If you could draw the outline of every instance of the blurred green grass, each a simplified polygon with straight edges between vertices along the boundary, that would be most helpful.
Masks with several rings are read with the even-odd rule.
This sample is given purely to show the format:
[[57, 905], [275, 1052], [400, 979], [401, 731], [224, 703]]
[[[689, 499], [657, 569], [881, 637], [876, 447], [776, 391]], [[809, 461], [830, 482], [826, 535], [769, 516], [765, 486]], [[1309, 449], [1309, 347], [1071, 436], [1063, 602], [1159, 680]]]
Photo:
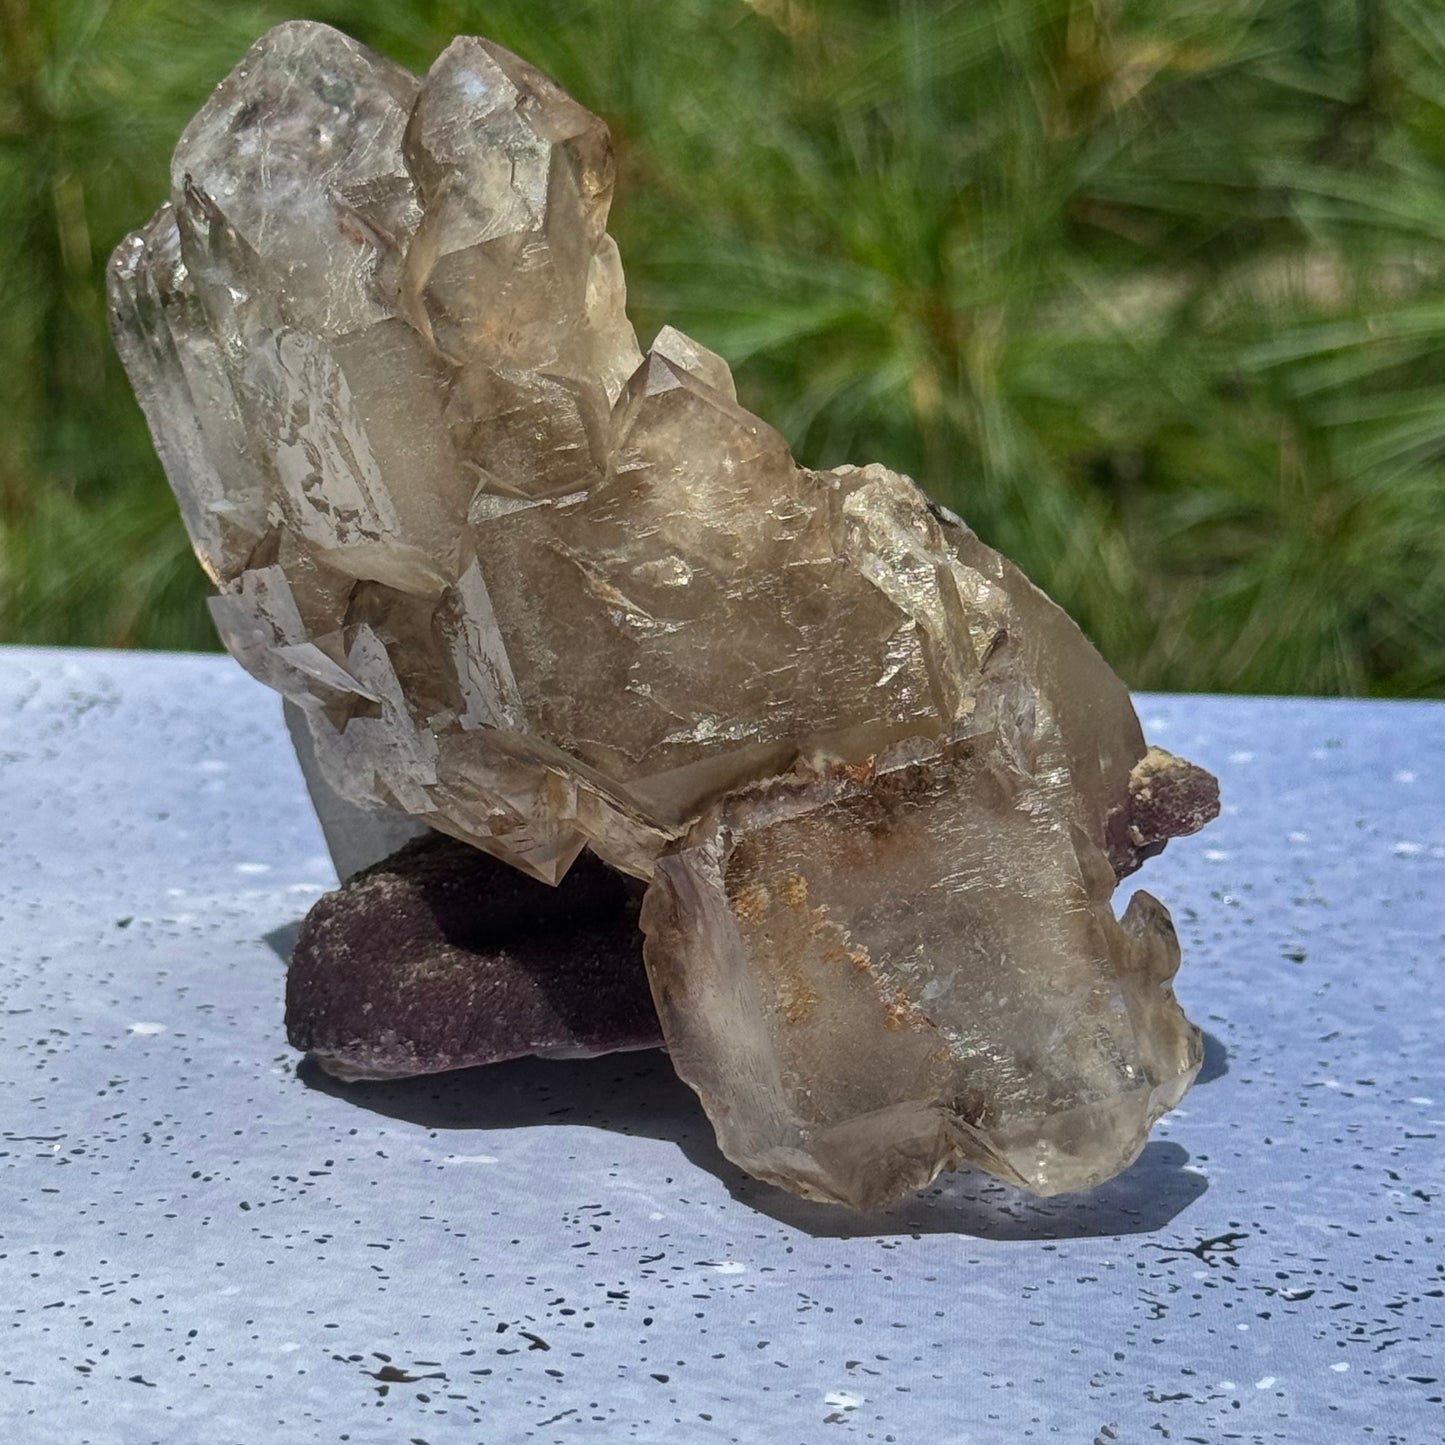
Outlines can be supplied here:
[[109, 249], [163, 199], [169, 146], [209, 90], [267, 25], [304, 12], [422, 69], [455, 32], [485, 32], [546, 69], [613, 126], [621, 163], [613, 227], [627, 261], [632, 311], [644, 341], [666, 318], [733, 361], [744, 401], [783, 429], [806, 464], [880, 460], [912, 474], [1070, 609], [1125, 678], [1141, 688], [1445, 696], [1445, 7], [1436, 0], [896, 0], [487, 0], [320, 0], [308, 10], [245, 0], [0, 0], [0, 361], [9, 391], [0, 414], [0, 641], [210, 648], [202, 579], [105, 331], [101, 276]]

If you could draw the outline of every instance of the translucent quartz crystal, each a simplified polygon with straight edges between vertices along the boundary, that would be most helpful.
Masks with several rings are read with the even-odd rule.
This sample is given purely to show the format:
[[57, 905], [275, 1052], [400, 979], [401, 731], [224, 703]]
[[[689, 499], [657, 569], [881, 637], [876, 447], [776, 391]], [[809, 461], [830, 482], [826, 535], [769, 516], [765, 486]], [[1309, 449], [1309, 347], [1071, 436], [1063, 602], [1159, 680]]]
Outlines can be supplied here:
[[1119, 923], [1108, 904], [1117, 878], [1217, 807], [1209, 775], [1145, 745], [1126, 690], [1063, 612], [910, 481], [877, 465], [818, 472], [796, 466], [781, 435], [739, 406], [726, 362], [670, 327], [643, 357], [627, 319], [621, 261], [605, 229], [614, 169], [607, 127], [535, 69], [486, 39], [458, 38], [421, 81], [330, 28], [298, 21], [266, 34], [204, 105], [176, 146], [170, 202], [118, 248], [110, 270], [114, 333], [203, 565], [216, 584], [215, 623], [238, 661], [291, 700], [327, 785], [352, 804], [397, 811], [555, 883], [583, 849], [650, 884], [643, 910], [647, 965], [667, 1044], [737, 1163], [802, 1194], [868, 1207], [965, 1160], [1042, 1193], [1089, 1186], [1126, 1166], [1199, 1068], [1200, 1040], [1169, 991], [1179, 952], [1164, 908], [1140, 894]]

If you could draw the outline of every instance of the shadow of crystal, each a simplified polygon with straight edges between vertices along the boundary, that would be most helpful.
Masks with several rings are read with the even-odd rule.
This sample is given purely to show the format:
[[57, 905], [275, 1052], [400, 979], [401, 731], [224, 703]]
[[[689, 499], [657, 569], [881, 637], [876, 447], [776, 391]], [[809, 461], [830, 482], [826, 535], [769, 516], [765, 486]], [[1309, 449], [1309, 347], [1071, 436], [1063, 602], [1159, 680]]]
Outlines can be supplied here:
[[1208, 1189], [1208, 1179], [1190, 1165], [1190, 1155], [1176, 1142], [1153, 1140], [1129, 1170], [1089, 1192], [1039, 1199], [974, 1170], [964, 1169], [941, 1177], [934, 1185], [893, 1208], [864, 1216], [794, 1198], [741, 1175], [741, 1183], [723, 1177], [733, 1197], [766, 1215], [814, 1237], [841, 1238], [949, 1233], [997, 1241], [1047, 1241], [1153, 1233], [1171, 1223]]
[[279, 958], [283, 965], [289, 965], [297, 943], [305, 917], [299, 917], [274, 929], [264, 935], [262, 941]]
[[[1089, 1193], [1036, 1199], [971, 1169], [950, 1174], [896, 1207], [864, 1216], [802, 1200], [744, 1174], [718, 1151], [711, 1128], [693, 1093], [678, 1079], [664, 1052], [650, 1050], [575, 1060], [526, 1059], [396, 1081], [343, 1084], [306, 1058], [296, 1070], [306, 1086], [380, 1115], [436, 1130], [500, 1131], [565, 1125], [670, 1142], [696, 1167], [716, 1177], [739, 1204], [813, 1237], [841, 1238], [946, 1233], [996, 1240], [1055, 1240], [1150, 1233], [1168, 1225], [1204, 1193], [1209, 1184], [1183, 1147], [1171, 1141], [1152, 1140], [1132, 1167]], [[1226, 1052], [1218, 1040], [1206, 1034], [1206, 1069], [1212, 1056], [1219, 1075], [1227, 1071]]]
[[1195, 1081], [1195, 1088], [1211, 1083], [1229, 1073], [1228, 1050], [1218, 1037], [1207, 1031], [1203, 1031], [1203, 1059], [1200, 1071]]

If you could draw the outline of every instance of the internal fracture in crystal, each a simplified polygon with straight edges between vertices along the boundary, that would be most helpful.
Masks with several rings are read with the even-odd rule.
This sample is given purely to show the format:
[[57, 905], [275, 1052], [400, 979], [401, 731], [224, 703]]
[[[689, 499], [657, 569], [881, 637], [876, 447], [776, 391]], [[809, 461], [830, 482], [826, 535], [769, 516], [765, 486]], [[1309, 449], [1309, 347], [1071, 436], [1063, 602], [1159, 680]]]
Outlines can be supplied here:
[[614, 165], [607, 126], [528, 64], [486, 39], [457, 38], [422, 81], [334, 30], [298, 21], [264, 35], [196, 115], [175, 148], [170, 200], [116, 251], [110, 277], [114, 333], [201, 561], [215, 584], [214, 617], [225, 644], [251, 673], [286, 696], [321, 784], [341, 802], [440, 831], [554, 884], [583, 852], [647, 885], [641, 916], [652, 996], [676, 1069], [699, 1093], [729, 1158], [803, 1195], [869, 1208], [966, 1161], [1041, 1194], [1091, 1186], [1126, 1166], [1199, 1069], [1200, 1041], [1170, 991], [1179, 951], [1165, 908], [1141, 893], [1117, 921], [1109, 903], [1117, 879], [1218, 809], [1210, 776], [1145, 744], [1126, 689], [1064, 613], [910, 480], [877, 465], [817, 471], [795, 464], [781, 435], [740, 406], [726, 361], [669, 326], [643, 355], [627, 317], [621, 259], [606, 229]]

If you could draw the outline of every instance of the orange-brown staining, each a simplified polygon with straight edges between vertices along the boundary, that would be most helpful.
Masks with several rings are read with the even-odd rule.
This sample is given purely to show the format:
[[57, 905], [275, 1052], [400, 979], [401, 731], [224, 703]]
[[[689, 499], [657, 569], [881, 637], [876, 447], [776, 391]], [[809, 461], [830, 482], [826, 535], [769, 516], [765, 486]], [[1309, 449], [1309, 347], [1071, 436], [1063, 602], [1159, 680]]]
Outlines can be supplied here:
[[798, 968], [790, 968], [780, 981], [779, 1000], [781, 1015], [787, 1024], [796, 1026], [805, 1022], [820, 1002], [820, 995]]
[[808, 1021], [822, 1000], [808, 972], [817, 967], [819, 934], [825, 925], [821, 910], [808, 910], [806, 883], [798, 874], [786, 874], [772, 888], [753, 880], [738, 887], [731, 900], [733, 912], [744, 928], [766, 939], [766, 954], [772, 958], [773, 987], [778, 1017], [785, 1025], [797, 1027]]
[[338, 233], [351, 243], [358, 246], [366, 245], [372, 238], [349, 216], [343, 213], [337, 218], [337, 227]]
[[[823, 957], [826, 963], [835, 966], [851, 965], [854, 972], [861, 973], [870, 972], [871, 961], [866, 951], [848, 946], [847, 935], [838, 929], [838, 935], [825, 951]], [[823, 910], [818, 910], [819, 915]]]
[[733, 909], [740, 920], [747, 924], [760, 925], [766, 920], [771, 904], [771, 896], [768, 889], [761, 884], [746, 884], [733, 898]]
[[829, 918], [826, 908], [809, 906], [808, 880], [799, 872], [788, 872], [774, 878], [769, 886], [751, 880], [738, 888], [732, 899], [733, 910], [743, 927], [766, 937], [778, 1017], [787, 1026], [800, 1026], [812, 1021], [830, 986], [823, 975], [839, 968], [866, 966], [867, 960], [851, 944], [845, 931]]
[[805, 878], [795, 872], [784, 876], [778, 886], [779, 895], [784, 903], [791, 907], [800, 908], [806, 907], [808, 902], [808, 886]]
[[897, 1031], [903, 1027], [905, 1022], [912, 1023], [914, 1010], [906, 992], [900, 988], [895, 993], [887, 1008], [884, 1020], [884, 1028], [891, 1032]]

